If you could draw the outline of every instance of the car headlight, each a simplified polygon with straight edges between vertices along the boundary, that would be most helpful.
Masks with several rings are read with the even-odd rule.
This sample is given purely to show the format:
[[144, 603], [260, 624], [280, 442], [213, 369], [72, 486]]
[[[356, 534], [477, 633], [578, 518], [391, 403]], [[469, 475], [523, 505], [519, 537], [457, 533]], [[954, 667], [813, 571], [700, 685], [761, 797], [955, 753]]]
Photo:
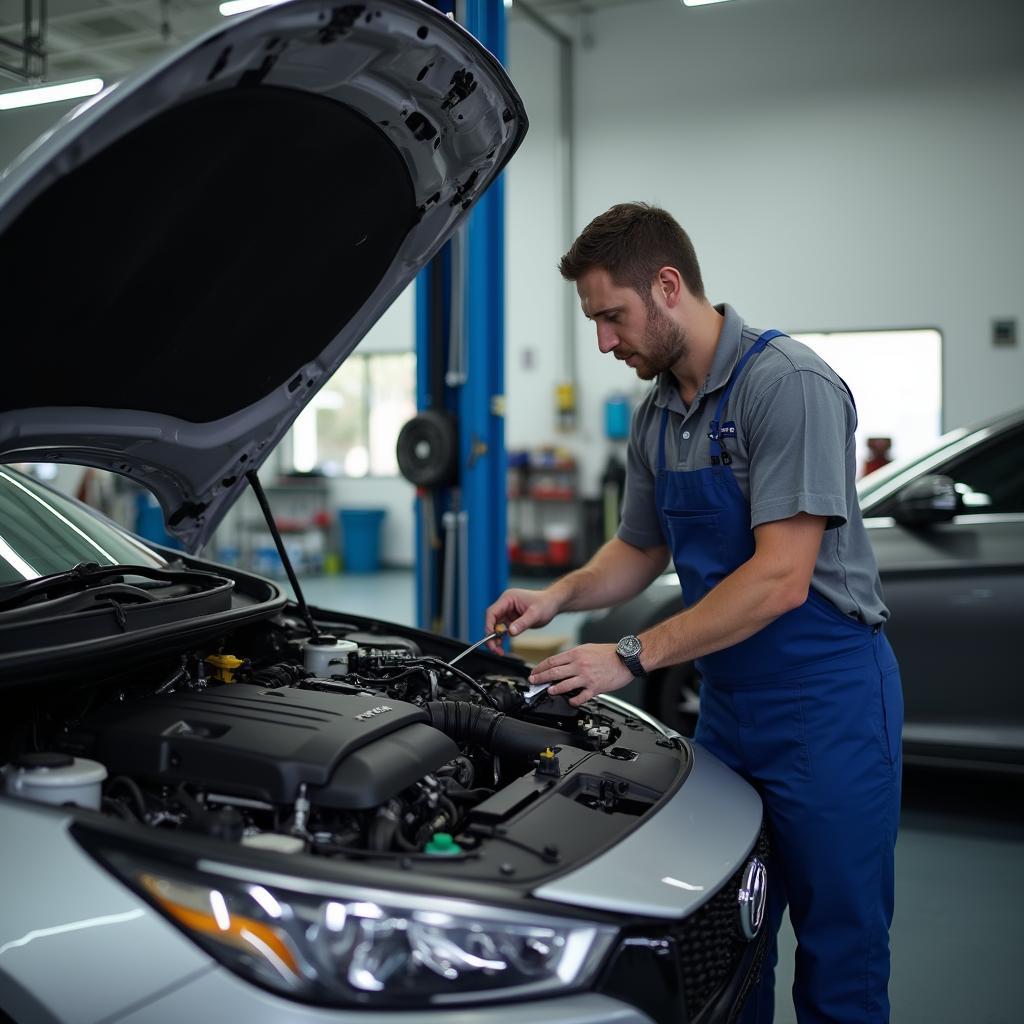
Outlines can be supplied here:
[[296, 998], [322, 1003], [397, 1006], [493, 1001], [545, 993], [560, 994], [589, 985], [617, 936], [614, 928], [593, 922], [533, 914], [460, 900], [365, 889], [258, 871], [205, 859], [188, 865], [109, 847], [92, 850], [104, 864], [220, 962], [251, 981]]

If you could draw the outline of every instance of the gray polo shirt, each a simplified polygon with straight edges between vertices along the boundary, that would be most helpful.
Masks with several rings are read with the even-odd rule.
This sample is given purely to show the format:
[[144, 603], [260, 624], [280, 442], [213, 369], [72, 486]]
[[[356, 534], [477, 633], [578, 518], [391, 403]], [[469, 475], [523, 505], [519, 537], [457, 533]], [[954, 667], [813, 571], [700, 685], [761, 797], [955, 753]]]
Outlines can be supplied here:
[[[846, 614], [872, 625], [885, 621], [889, 613], [883, 601], [876, 563], [861, 517], [854, 483], [856, 474], [856, 411], [843, 383], [827, 363], [806, 346], [789, 338], [777, 338], [748, 363], [731, 395], [722, 420], [736, 422], [737, 436], [723, 441], [733, 458], [730, 468], [751, 508], [751, 528], [803, 512], [827, 517], [827, 527], [813, 575], [812, 587]], [[628, 448], [626, 489], [619, 538], [642, 549], [665, 544], [654, 497], [661, 409], [669, 408], [665, 446], [666, 468], [688, 472], [710, 466], [708, 430], [724, 388], [740, 356], [752, 346], [763, 330], [746, 326], [731, 306], [716, 307], [725, 317], [711, 370], [688, 409], [682, 401], [675, 377], [663, 372], [633, 414]]]

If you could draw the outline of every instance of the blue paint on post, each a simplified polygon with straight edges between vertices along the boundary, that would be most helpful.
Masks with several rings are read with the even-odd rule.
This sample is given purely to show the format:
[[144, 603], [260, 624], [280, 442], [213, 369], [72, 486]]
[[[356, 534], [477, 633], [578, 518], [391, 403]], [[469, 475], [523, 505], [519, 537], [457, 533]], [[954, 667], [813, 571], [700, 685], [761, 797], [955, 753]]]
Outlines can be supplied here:
[[431, 268], [429, 264], [418, 275], [416, 279], [415, 304], [416, 376], [416, 390], [417, 408], [422, 410], [428, 407], [430, 402], [429, 383], [429, 347], [431, 312], [430, 289], [430, 278]]
[[[441, 515], [457, 505], [467, 514], [467, 565], [459, 568], [469, 576], [464, 609], [456, 601], [455, 630], [465, 641], [482, 633], [486, 608], [506, 586], [508, 574], [506, 480], [507, 462], [503, 410], [496, 414], [495, 399], [504, 395], [504, 181], [500, 176], [475, 205], [468, 220], [463, 294], [467, 383], [454, 389], [445, 385], [443, 406], [458, 416], [461, 478], [455, 503], [454, 489], [438, 490], [433, 497], [437, 532], [441, 532]], [[445, 342], [438, 353], [430, 344], [435, 329], [437, 293], [432, 287], [431, 266], [418, 276], [416, 298], [417, 396], [419, 409], [433, 408], [438, 368], [433, 363], [434, 356], [447, 360], [450, 317], [451, 246], [447, 243], [437, 257], [443, 273], [442, 323]], [[424, 500], [420, 497], [416, 522], [416, 553], [417, 617], [420, 628], [433, 628], [441, 613], [438, 580], [443, 565], [437, 554], [427, 555], [424, 520]], [[506, 18], [503, 0], [470, 0], [465, 4], [467, 29], [504, 64], [506, 51]], [[447, 0], [436, 0], [432, 6], [448, 14], [454, 5]]]
[[[436, 380], [443, 381], [451, 316], [450, 304], [452, 255], [450, 243], [446, 243], [430, 263], [418, 275], [416, 285], [416, 339], [417, 409], [424, 410], [438, 407], [455, 412], [454, 396]], [[424, 493], [418, 493], [415, 503], [416, 599], [417, 622], [420, 628], [432, 630], [437, 628], [441, 613], [439, 575], [441, 571], [440, 552], [429, 544], [429, 538], [437, 536], [441, 529], [441, 516], [450, 506], [451, 497], [446, 489], [434, 489], [432, 501], [426, 500]], [[443, 340], [437, 353], [431, 343], [433, 331], [438, 329]], [[443, 400], [436, 403], [432, 394], [440, 388]], [[440, 288], [435, 287], [433, 275], [439, 272], [441, 276]], [[434, 520], [428, 531], [425, 515], [432, 515]], [[439, 312], [435, 296], [439, 292], [441, 297]], [[435, 318], [439, 313], [440, 323], [435, 327]], [[435, 356], [443, 361], [435, 366]]]
[[[468, 562], [469, 568], [467, 621], [470, 637], [483, 634], [485, 610], [508, 584], [505, 421], [502, 408], [496, 415], [495, 398], [504, 399], [505, 299], [505, 225], [504, 178], [502, 174], [471, 210], [468, 228], [465, 290], [468, 382], [459, 395], [460, 442], [463, 465], [463, 506], [468, 514]], [[506, 15], [503, 0], [467, 0], [466, 28], [504, 64], [506, 59]]]
[[[415, 325], [417, 409], [423, 410], [429, 400], [428, 354], [430, 331], [430, 312], [429, 279], [430, 269], [429, 265], [417, 275], [415, 295]], [[414, 531], [416, 616], [418, 627], [425, 629], [429, 628], [433, 617], [428, 596], [431, 568], [429, 561], [424, 559], [423, 554], [426, 550], [426, 532], [423, 519], [423, 499], [418, 495], [414, 500]]]

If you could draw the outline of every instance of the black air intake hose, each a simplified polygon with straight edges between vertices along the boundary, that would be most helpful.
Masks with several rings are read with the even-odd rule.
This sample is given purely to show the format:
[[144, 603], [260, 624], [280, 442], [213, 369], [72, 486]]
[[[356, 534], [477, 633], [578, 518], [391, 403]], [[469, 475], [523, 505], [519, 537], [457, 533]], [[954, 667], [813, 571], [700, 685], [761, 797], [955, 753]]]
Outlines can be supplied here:
[[464, 701], [433, 701], [425, 705], [431, 724], [454, 740], [472, 742], [500, 756], [508, 756], [527, 759], [534, 758], [545, 748], [573, 744], [573, 738], [568, 734], [556, 729], [512, 719], [501, 712]]

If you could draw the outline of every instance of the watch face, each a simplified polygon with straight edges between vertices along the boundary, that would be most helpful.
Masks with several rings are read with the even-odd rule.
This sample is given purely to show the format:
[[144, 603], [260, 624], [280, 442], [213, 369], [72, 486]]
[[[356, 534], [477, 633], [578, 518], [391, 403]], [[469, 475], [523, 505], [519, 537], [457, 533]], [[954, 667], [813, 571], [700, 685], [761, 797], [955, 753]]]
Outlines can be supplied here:
[[621, 638], [616, 648], [617, 653], [623, 657], [630, 657], [638, 655], [642, 648], [641, 643], [637, 637], [632, 635]]

